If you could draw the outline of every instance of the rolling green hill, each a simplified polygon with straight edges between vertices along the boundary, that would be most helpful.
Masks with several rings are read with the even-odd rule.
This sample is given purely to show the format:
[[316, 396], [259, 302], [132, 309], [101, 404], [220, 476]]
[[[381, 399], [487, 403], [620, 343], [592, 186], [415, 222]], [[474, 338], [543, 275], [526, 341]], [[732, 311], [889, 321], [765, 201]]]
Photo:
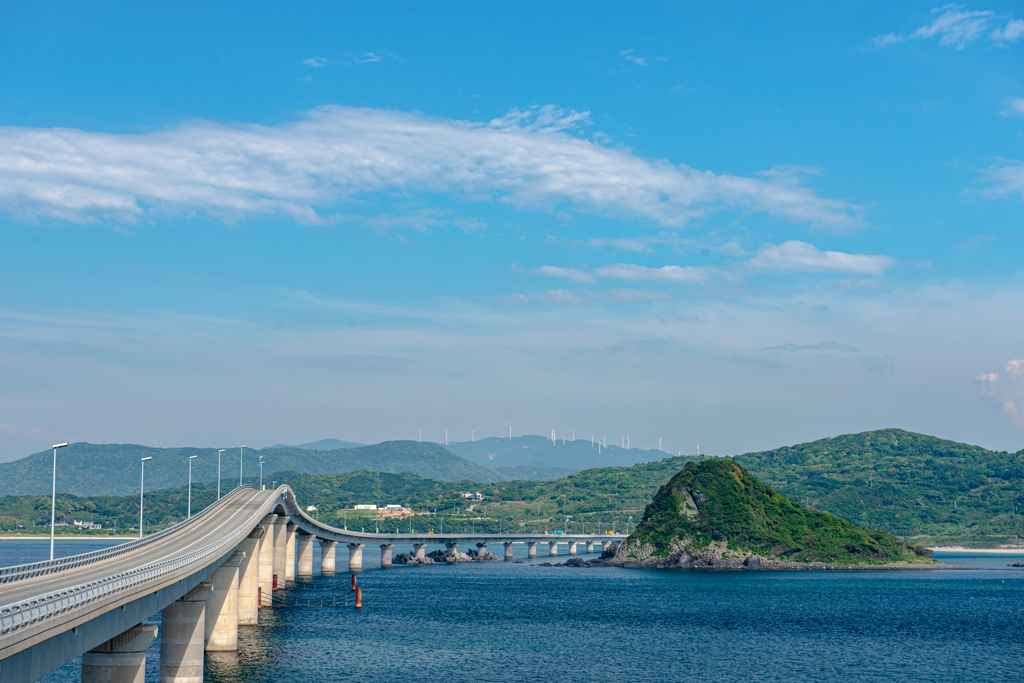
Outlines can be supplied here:
[[831, 515], [794, 504], [765, 485], [729, 459], [707, 459], [697, 463], [691, 462], [661, 487], [645, 510], [642, 520], [616, 554], [615, 560], [659, 558], [667, 559], [674, 554], [689, 553], [688, 557], [703, 554], [719, 559], [741, 560], [751, 554], [783, 562], [819, 562], [849, 564], [919, 563], [930, 562], [926, 549], [913, 547], [883, 531], [866, 529]]
[[983, 541], [992, 544], [1014, 540], [1024, 534], [1024, 450], [1013, 453], [988, 451], [982, 448], [897, 429], [882, 430], [839, 436], [785, 448], [736, 456], [733, 460], [789, 499], [864, 526], [886, 530], [903, 537], [934, 544]]
[[[179, 487], [188, 484], [188, 456], [199, 456], [193, 463], [193, 481], [216, 484], [218, 455], [215, 448], [153, 448], [130, 444], [101, 444], [76, 443], [58, 452], [57, 491], [80, 495], [123, 495], [138, 491], [142, 457], [153, 457], [146, 467], [146, 485], [149, 490]], [[406, 472], [442, 480], [502, 481], [506, 476], [460, 457], [435, 444], [410, 441], [392, 441], [360, 448], [319, 451], [296, 447], [289, 447], [244, 451], [244, 476], [258, 476], [260, 456], [264, 461], [264, 472], [287, 470], [309, 473], [333, 473], [367, 469], [396, 473]], [[29, 495], [51, 492], [52, 451], [44, 451], [13, 462], [0, 464], [0, 495]], [[239, 448], [228, 448], [222, 455], [223, 490], [230, 490], [239, 482]]]

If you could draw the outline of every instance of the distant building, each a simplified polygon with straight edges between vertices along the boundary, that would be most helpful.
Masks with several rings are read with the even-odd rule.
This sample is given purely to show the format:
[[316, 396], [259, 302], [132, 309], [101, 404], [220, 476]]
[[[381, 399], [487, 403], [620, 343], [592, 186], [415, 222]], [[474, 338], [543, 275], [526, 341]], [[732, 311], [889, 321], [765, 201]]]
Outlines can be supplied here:
[[471, 492], [467, 492], [461, 495], [463, 498], [468, 500], [481, 501], [483, 500], [483, 495], [478, 492], [473, 493]]
[[85, 521], [77, 519], [73, 521], [75, 526], [83, 529], [91, 530], [98, 529], [103, 529], [102, 524]]
[[384, 509], [394, 511], [402, 511], [407, 509], [404, 506], [397, 504], [387, 504]]
[[356, 510], [377, 510], [377, 504], [364, 504], [362, 505], [355, 505], [354, 508]]

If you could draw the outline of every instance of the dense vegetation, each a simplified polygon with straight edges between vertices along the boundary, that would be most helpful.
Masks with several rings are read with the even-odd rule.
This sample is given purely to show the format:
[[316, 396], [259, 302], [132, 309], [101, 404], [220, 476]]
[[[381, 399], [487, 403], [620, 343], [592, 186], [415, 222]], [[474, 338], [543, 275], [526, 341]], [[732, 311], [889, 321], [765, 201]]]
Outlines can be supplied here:
[[730, 550], [755, 553], [773, 559], [801, 562], [874, 563], [927, 561], [927, 552], [922, 548], [915, 549], [887, 533], [862, 528], [826, 513], [810, 510], [788, 500], [759, 481], [734, 462], [727, 459], [708, 459], [698, 463], [691, 463], [662, 486], [646, 509], [642, 520], [629, 539], [639, 544], [653, 546], [655, 557], [666, 557], [678, 546], [706, 549], [713, 543], [725, 543]]
[[533, 435], [525, 435], [512, 438], [489, 437], [475, 441], [452, 443], [447, 446], [449, 450], [478, 464], [491, 468], [502, 468], [523, 466], [543, 469], [552, 468], [571, 468], [577, 471], [591, 468], [629, 466], [663, 459], [666, 455], [663, 451], [620, 447], [619, 442], [608, 444], [607, 448], [599, 446], [596, 440], [592, 443], [589, 437], [574, 440], [558, 438], [553, 441], [549, 438]]
[[977, 447], [897, 429], [887, 429], [857, 434], [845, 435], [774, 450], [737, 456], [733, 460], [790, 499], [867, 527], [886, 530], [914, 541], [935, 544], [962, 542], [994, 544], [1017, 540], [1024, 532], [1024, 450], [1016, 453], [996, 452]]
[[[58, 452], [57, 491], [80, 495], [126, 495], [138, 491], [142, 457], [153, 457], [146, 467], [146, 485], [149, 490], [186, 486], [188, 481], [188, 458], [193, 455], [199, 456], [193, 462], [193, 480], [216, 485], [218, 454], [215, 448], [152, 448], [130, 444], [98, 444], [76, 443]], [[287, 470], [313, 474], [346, 472], [364, 469], [395, 473], [408, 472], [445, 481], [503, 481], [506, 476], [460, 457], [436, 444], [410, 441], [392, 441], [370, 446], [322, 451], [291, 447], [244, 451], [244, 475], [253, 476], [259, 473], [259, 457], [264, 458], [264, 472]], [[30, 495], [50, 492], [53, 469], [52, 451], [45, 451], [16, 461], [0, 464], [0, 495]], [[239, 451], [238, 447], [225, 450], [221, 458], [221, 469], [225, 490], [235, 486], [239, 476]]]

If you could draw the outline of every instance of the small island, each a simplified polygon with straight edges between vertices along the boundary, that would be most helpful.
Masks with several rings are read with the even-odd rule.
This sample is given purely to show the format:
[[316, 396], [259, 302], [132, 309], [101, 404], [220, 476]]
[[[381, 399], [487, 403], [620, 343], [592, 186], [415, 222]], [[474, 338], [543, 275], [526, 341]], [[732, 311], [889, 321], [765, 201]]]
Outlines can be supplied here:
[[931, 558], [931, 551], [921, 546], [913, 546], [886, 532], [863, 528], [823, 512], [805, 508], [785, 498], [729, 459], [711, 459], [690, 463], [659, 489], [634, 532], [598, 563], [628, 567], [750, 569], [820, 569], [919, 568], [942, 565]]

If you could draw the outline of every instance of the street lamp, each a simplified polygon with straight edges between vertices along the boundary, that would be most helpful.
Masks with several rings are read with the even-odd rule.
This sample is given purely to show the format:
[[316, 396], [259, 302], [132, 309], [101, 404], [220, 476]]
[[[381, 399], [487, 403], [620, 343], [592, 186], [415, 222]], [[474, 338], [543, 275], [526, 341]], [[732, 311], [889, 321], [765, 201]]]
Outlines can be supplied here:
[[67, 442], [63, 443], [53, 445], [53, 487], [51, 513], [51, 528], [50, 551], [50, 560], [54, 560], [54, 541], [55, 519], [55, 496], [56, 488], [55, 484], [56, 476], [56, 465], [57, 449], [69, 446]]
[[218, 501], [221, 497], [221, 454], [227, 449], [220, 449], [218, 452]]
[[242, 482], [243, 468], [243, 460], [244, 450], [247, 446], [243, 445], [240, 449], [240, 479], [239, 486], [242, 486], [243, 480]]
[[144, 463], [152, 459], [151, 457], [146, 457], [141, 459], [142, 466], [140, 480], [140, 523], [139, 527], [140, 533], [140, 541], [143, 536], [143, 528], [144, 520], [143, 516], [144, 490]]
[[263, 465], [264, 461], [261, 454], [259, 461], [260, 473], [260, 490], [264, 489], [262, 483], [263, 479]]
[[197, 454], [189, 457], [189, 473], [188, 496], [188, 518], [192, 517], [191, 516], [191, 497], [192, 475], [192, 461], [198, 457]]

